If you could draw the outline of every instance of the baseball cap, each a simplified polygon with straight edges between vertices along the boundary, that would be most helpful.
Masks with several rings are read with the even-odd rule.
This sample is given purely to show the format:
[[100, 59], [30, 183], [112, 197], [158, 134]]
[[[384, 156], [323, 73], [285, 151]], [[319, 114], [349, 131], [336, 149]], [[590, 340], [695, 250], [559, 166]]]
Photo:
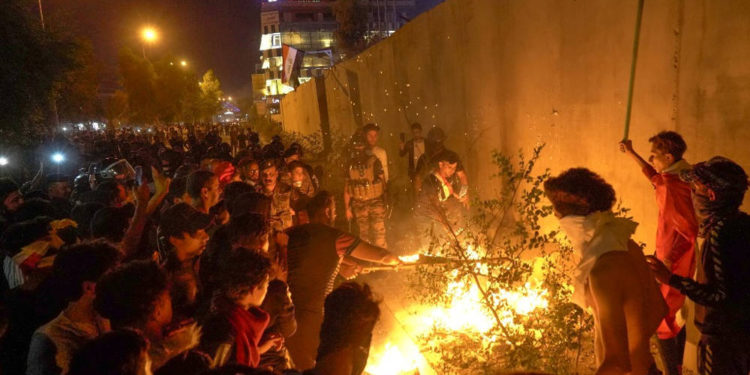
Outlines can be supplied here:
[[201, 229], [206, 229], [212, 222], [212, 217], [197, 210], [186, 203], [179, 203], [166, 210], [161, 216], [159, 227], [161, 235], [168, 237], [178, 237], [186, 232], [191, 234]]
[[748, 177], [743, 168], [731, 160], [721, 156], [716, 156], [706, 161], [695, 164], [691, 169], [686, 169], [680, 173], [680, 177], [683, 181], [690, 182], [696, 181], [702, 183], [716, 192], [743, 192], [747, 190], [748, 186]]

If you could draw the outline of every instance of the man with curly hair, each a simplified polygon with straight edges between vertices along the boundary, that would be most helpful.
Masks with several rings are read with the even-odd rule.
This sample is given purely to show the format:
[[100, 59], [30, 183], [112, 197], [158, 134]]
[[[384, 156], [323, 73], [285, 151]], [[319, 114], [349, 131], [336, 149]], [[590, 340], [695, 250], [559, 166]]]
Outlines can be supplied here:
[[649, 350], [649, 340], [667, 312], [667, 308], [653, 279], [641, 249], [631, 238], [638, 224], [630, 220], [615, 217], [611, 210], [615, 200], [615, 190], [598, 175], [588, 169], [574, 168], [544, 182], [545, 193], [551, 202], [562, 229], [567, 235], [579, 259], [573, 281], [574, 289], [573, 301], [582, 308], [593, 313], [595, 324], [595, 351], [599, 366], [596, 375], [612, 374], [633, 375], [659, 374]]
[[280, 348], [284, 339], [279, 335], [268, 337], [262, 343], [263, 333], [269, 323], [270, 315], [259, 307], [266, 297], [270, 280], [271, 268], [270, 260], [258, 251], [242, 248], [234, 251], [221, 266], [221, 273], [212, 303], [211, 310], [203, 325], [203, 334], [200, 345], [200, 349], [212, 357], [214, 366], [222, 366], [228, 362], [257, 368], [260, 362], [261, 355], [273, 348]]

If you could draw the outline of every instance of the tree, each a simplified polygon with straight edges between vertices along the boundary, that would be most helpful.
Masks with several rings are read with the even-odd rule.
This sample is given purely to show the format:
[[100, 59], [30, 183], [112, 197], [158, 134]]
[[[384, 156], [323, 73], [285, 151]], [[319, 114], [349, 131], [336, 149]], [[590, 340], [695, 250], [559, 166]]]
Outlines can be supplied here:
[[211, 121], [214, 115], [222, 108], [220, 99], [223, 95], [220, 86], [220, 81], [215, 76], [212, 70], [208, 70], [203, 76], [200, 85], [200, 95], [198, 116], [201, 121]]
[[344, 52], [347, 57], [351, 57], [361, 52], [367, 47], [366, 36], [368, 18], [366, 6], [362, 4], [361, 0], [337, 0], [332, 8], [338, 25], [337, 29], [334, 33], [337, 47]]
[[63, 75], [61, 80], [56, 86], [55, 95], [59, 118], [72, 122], [81, 122], [90, 121], [102, 115], [102, 105], [97, 97], [99, 86], [99, 67], [95, 59], [90, 41], [76, 38], [76, 47], [73, 51], [72, 60], [74, 68]]
[[5, 0], [0, 3], [0, 43], [0, 123], [0, 138], [5, 142], [28, 145], [33, 143], [50, 131], [54, 123], [53, 108], [53, 94], [64, 76], [75, 68], [75, 54], [78, 46], [75, 41], [65, 38], [54, 32], [42, 30], [40, 23], [26, 10], [24, 2], [20, 0]]
[[156, 78], [156, 94], [160, 120], [169, 123], [190, 121], [194, 116], [185, 115], [190, 112], [185, 110], [185, 106], [192, 102], [187, 98], [192, 95], [200, 95], [200, 89], [194, 72], [188, 68], [175, 63], [175, 57], [168, 55], [155, 64]]
[[157, 122], [158, 108], [156, 98], [156, 81], [157, 77], [152, 64], [147, 60], [126, 47], [120, 50], [119, 57], [119, 65], [121, 77], [121, 82], [128, 99], [129, 120], [135, 123], [146, 124]]
[[128, 120], [128, 96], [126, 92], [122, 90], [116, 90], [113, 95], [104, 98], [102, 105], [103, 114], [107, 123], [113, 126], [117, 126], [123, 122]]

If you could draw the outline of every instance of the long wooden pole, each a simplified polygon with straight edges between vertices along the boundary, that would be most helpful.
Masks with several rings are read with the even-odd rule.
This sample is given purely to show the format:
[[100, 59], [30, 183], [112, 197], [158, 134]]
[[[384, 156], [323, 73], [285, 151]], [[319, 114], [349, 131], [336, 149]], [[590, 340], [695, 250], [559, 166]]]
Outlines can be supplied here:
[[641, 24], [644, 4], [644, 0], [638, 0], [638, 8], [636, 17], [636, 21], [633, 45], [631, 64], [630, 76], [625, 120], [623, 141], [628, 140], [629, 136], [633, 94], [635, 79], [637, 62]]

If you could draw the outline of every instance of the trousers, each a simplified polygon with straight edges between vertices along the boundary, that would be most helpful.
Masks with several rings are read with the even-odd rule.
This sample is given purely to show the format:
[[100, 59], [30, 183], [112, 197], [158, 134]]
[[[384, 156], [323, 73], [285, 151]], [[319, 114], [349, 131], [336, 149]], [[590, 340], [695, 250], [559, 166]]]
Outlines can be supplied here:
[[384, 199], [382, 197], [364, 201], [352, 199], [351, 204], [352, 212], [359, 228], [359, 234], [361, 238], [373, 245], [384, 248], [387, 248], [386, 237], [386, 232], [385, 221], [386, 211]]

